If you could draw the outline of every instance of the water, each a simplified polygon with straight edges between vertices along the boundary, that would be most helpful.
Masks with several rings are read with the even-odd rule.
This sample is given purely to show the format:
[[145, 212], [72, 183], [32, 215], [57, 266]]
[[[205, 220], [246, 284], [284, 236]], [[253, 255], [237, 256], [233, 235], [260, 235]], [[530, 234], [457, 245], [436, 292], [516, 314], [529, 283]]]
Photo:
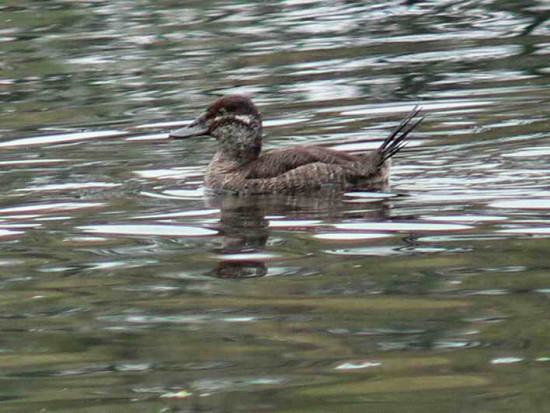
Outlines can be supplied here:
[[[385, 412], [434, 410], [440, 412], [546, 412], [550, 352], [548, 348], [550, 199], [548, 174], [550, 93], [550, 8], [545, 1], [428, 1], [408, 6], [396, 1], [371, 2], [300, 0], [273, 1], [112, 2], [51, 0], [3, 3], [0, 31], [0, 155], [2, 194], [0, 201], [0, 315], [2, 319], [0, 404], [2, 412]], [[252, 93], [266, 120], [266, 147], [273, 148], [297, 144], [320, 144], [354, 152], [371, 150], [416, 102], [421, 104], [427, 117], [408, 148], [396, 160], [388, 193], [347, 193], [342, 196], [223, 198], [208, 197], [201, 187], [203, 172], [216, 146], [211, 138], [170, 142], [166, 132], [186, 123], [222, 93]]]

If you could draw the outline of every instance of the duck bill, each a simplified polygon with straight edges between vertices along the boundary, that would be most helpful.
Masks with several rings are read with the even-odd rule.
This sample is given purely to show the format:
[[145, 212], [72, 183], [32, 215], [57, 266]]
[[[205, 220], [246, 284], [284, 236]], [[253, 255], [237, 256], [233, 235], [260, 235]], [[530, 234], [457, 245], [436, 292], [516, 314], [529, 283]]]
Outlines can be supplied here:
[[198, 136], [207, 135], [209, 130], [204, 119], [199, 118], [187, 126], [170, 132], [169, 137], [172, 138], [178, 138], [180, 139], [185, 138], [189, 138]]

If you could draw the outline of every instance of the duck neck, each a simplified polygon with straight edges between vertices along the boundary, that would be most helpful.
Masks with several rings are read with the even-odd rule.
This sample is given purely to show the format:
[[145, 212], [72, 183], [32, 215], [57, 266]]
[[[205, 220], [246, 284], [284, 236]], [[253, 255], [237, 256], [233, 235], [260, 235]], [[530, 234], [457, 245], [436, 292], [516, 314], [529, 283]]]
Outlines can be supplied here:
[[217, 138], [219, 145], [217, 157], [225, 159], [227, 161], [234, 162], [238, 164], [245, 164], [255, 160], [259, 157], [262, 146], [262, 132], [261, 127], [258, 129], [253, 129], [244, 124], [236, 123], [231, 123], [220, 128]]

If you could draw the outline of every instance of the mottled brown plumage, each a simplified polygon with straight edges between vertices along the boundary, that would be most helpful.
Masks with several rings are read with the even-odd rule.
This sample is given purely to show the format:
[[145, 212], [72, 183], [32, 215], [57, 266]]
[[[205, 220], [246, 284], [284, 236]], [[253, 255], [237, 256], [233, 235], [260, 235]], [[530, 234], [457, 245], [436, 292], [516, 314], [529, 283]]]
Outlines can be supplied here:
[[219, 147], [206, 172], [205, 181], [206, 186], [216, 192], [226, 192], [242, 194], [289, 193], [356, 187], [375, 189], [387, 183], [389, 175], [390, 158], [405, 146], [407, 136], [420, 122], [418, 109], [413, 110], [389, 136], [376, 151], [362, 155], [354, 155], [316, 146], [295, 146], [288, 148], [273, 150], [261, 155], [262, 135], [262, 122], [260, 113], [254, 104], [248, 97], [240, 95], [228, 95], [219, 99], [207, 109], [205, 113], [188, 126], [169, 134], [174, 138], [183, 138], [204, 135], [209, 135], [218, 139]]

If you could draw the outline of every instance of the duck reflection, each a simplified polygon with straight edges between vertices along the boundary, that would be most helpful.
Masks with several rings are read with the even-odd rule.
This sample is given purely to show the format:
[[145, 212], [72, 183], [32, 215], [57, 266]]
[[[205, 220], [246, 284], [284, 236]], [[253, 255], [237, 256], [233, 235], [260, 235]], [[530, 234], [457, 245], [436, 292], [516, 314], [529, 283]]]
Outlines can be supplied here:
[[[269, 223], [265, 216], [265, 211], [260, 200], [255, 200], [254, 197], [244, 198], [228, 196], [230, 197], [223, 197], [209, 198], [210, 205], [215, 206], [221, 210], [221, 217], [219, 225], [219, 229], [222, 236], [222, 245], [214, 251], [222, 256], [242, 254], [244, 258], [247, 254], [256, 254], [263, 251], [267, 243], [269, 231], [268, 229]], [[263, 261], [252, 259], [238, 259], [232, 260], [221, 260], [213, 271], [211, 275], [222, 278], [246, 278], [261, 277], [267, 274], [267, 266]]]
[[264, 253], [273, 229], [270, 226], [270, 218], [284, 223], [284, 220], [318, 220], [328, 223], [339, 222], [343, 219], [357, 218], [382, 219], [387, 218], [388, 205], [387, 200], [382, 199], [366, 204], [353, 204], [348, 202], [341, 192], [325, 192], [313, 195], [260, 195], [244, 197], [234, 196], [211, 196], [206, 199], [209, 207], [221, 209], [221, 218], [219, 224], [219, 229], [221, 236], [221, 245], [213, 251], [219, 256], [220, 260], [211, 273], [212, 276], [220, 278], [251, 278], [262, 277], [268, 274], [268, 265], [270, 254]]

